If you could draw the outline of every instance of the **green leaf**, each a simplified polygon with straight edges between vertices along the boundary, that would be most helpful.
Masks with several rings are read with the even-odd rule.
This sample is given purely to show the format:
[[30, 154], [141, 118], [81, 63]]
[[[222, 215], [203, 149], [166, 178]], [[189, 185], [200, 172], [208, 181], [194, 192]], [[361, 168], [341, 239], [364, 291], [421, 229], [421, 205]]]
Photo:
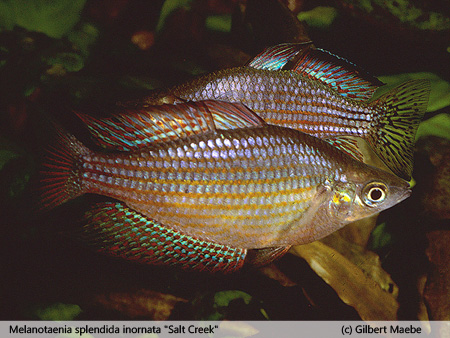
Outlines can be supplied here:
[[20, 156], [18, 154], [10, 150], [6, 149], [0, 149], [0, 170], [3, 168], [6, 163], [15, 158]]
[[0, 27], [9, 30], [13, 29], [16, 25], [22, 27], [30, 31], [41, 32], [53, 38], [60, 38], [69, 32], [80, 19], [80, 14], [87, 0], [0, 0]]
[[235, 290], [228, 290], [226, 291], [221, 291], [216, 293], [214, 299], [214, 305], [217, 307], [227, 307], [232, 300], [239, 299], [243, 299], [244, 303], [248, 305], [253, 297], [243, 291]]
[[[438, 110], [450, 105], [450, 83], [444, 80], [438, 76], [432, 73], [426, 72], [419, 72], [417, 73], [408, 73], [378, 77], [381, 81], [387, 84], [386, 88], [381, 87], [379, 91], [384, 91], [409, 80], [418, 79], [429, 79], [431, 83], [431, 92], [427, 111], [430, 112]], [[378, 96], [378, 90], [377, 93]]]
[[67, 52], [63, 52], [55, 55], [46, 59], [47, 64], [52, 66], [59, 65], [63, 67], [66, 71], [71, 72], [76, 72], [80, 70], [84, 67], [84, 62], [83, 57], [76, 53]]
[[75, 29], [69, 32], [67, 36], [68, 40], [72, 43], [73, 47], [84, 55], [88, 55], [91, 47], [97, 41], [100, 34], [99, 29], [95, 25], [88, 23], [84, 23], [79, 25], [78, 29]]
[[330, 7], [319, 6], [309, 11], [301, 12], [297, 15], [298, 20], [306, 23], [308, 26], [325, 29], [332, 25], [332, 24], [338, 15], [337, 9]]
[[416, 139], [419, 139], [420, 137], [432, 135], [448, 139], [450, 139], [450, 114], [443, 113], [435, 116], [425, 121], [420, 124], [416, 135]]
[[82, 312], [81, 308], [77, 305], [71, 304], [56, 303], [44, 308], [40, 308], [35, 311], [36, 316], [40, 319], [43, 320], [60, 321], [73, 320]]
[[371, 238], [370, 249], [376, 251], [381, 249], [391, 244], [392, 244], [392, 237], [390, 233], [386, 231], [386, 223], [382, 223], [375, 227], [371, 235]]
[[156, 31], [159, 32], [162, 30], [165, 24], [167, 19], [172, 13], [173, 12], [181, 8], [186, 9], [190, 9], [193, 0], [166, 0], [163, 5], [161, 10], [160, 15], [157, 26], [156, 27]]
[[206, 21], [205, 25], [207, 29], [220, 32], [229, 33], [231, 30], [232, 20], [231, 15], [211, 15], [206, 18]]

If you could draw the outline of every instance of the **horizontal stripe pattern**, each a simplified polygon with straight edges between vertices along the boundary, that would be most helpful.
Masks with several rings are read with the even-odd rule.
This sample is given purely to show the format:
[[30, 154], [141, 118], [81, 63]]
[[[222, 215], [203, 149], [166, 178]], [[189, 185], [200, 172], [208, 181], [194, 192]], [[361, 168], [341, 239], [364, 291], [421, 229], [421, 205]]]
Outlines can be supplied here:
[[83, 167], [83, 185], [91, 192], [106, 195], [125, 202], [129, 206], [149, 217], [200, 238], [234, 246], [248, 244], [258, 247], [276, 238], [279, 228], [301, 217], [308, 208], [318, 188], [326, 179], [338, 177], [341, 169], [333, 165], [331, 160], [318, 149], [302, 141], [299, 132], [288, 130], [293, 135], [286, 135], [286, 129], [272, 126], [266, 127], [223, 131], [212, 136], [205, 135], [157, 145], [154, 149], [121, 155], [98, 154], [85, 156]]
[[317, 81], [313, 81], [296, 73], [287, 71], [272, 71], [240, 68], [239, 71], [227, 70], [211, 74], [174, 89], [175, 95], [181, 98], [193, 100], [212, 99], [218, 99], [241, 102], [255, 112], [268, 123], [297, 129], [318, 137], [323, 137], [346, 134], [345, 135], [365, 136], [378, 122], [378, 112], [363, 102], [349, 99], [341, 96]]

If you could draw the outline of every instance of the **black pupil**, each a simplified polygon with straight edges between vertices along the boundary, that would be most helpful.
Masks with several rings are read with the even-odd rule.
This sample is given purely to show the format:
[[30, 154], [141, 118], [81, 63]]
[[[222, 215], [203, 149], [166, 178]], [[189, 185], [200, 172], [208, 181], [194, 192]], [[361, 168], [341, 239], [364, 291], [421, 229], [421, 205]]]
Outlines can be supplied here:
[[375, 201], [380, 200], [383, 194], [381, 190], [382, 189], [376, 188], [372, 188], [370, 192], [370, 198]]

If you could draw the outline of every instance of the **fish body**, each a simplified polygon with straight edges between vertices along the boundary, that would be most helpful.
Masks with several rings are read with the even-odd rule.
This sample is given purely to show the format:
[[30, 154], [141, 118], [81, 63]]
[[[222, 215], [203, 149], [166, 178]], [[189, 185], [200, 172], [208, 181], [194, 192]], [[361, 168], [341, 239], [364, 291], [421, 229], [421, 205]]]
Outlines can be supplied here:
[[[115, 134], [114, 124], [91, 120], [89, 124], [98, 137], [109, 143], [109, 150], [127, 143], [133, 134], [138, 141], [127, 150], [118, 152], [102, 152], [90, 150], [72, 136], [61, 133], [59, 143], [50, 153], [45, 165], [48, 169], [45, 173], [42, 201], [44, 207], [53, 207], [85, 193], [94, 193], [116, 199], [132, 210], [163, 225], [169, 229], [183, 233], [199, 240], [242, 249], [259, 249], [307, 243], [323, 237], [348, 223], [388, 208], [410, 195], [409, 184], [394, 175], [361, 163], [324, 141], [293, 129], [266, 124], [241, 104], [207, 101], [187, 104], [161, 106], [153, 109], [173, 110], [164, 116], [144, 121], [142, 115], [120, 117], [127, 127], [123, 130], [126, 140]], [[144, 136], [153, 140], [142, 143]], [[141, 125], [148, 126], [142, 135]]]
[[[405, 83], [373, 101], [368, 100], [378, 88], [374, 84], [363, 80], [338, 66], [317, 59], [308, 52], [296, 63], [292, 70], [284, 70], [284, 66], [299, 52], [289, 45], [281, 51], [266, 53], [252, 61], [249, 66], [222, 70], [203, 76], [175, 87], [162, 94], [149, 97], [136, 104], [141, 106], [199, 100], [220, 100], [232, 102], [241, 102], [269, 124], [293, 128], [317, 137], [328, 139], [338, 136], [345, 136], [363, 138], [392, 172], [407, 180], [411, 179], [414, 137], [416, 130], [426, 110], [430, 88], [428, 81], [418, 80]], [[273, 63], [273, 58], [282, 61]]]
[[211, 74], [175, 88], [170, 92], [174, 95], [188, 101], [213, 99], [243, 103], [269, 124], [277, 125], [289, 128], [293, 128], [317, 137], [324, 138], [340, 135], [349, 135], [363, 137], [368, 137], [370, 132], [379, 121], [380, 114], [376, 107], [345, 98], [318, 82], [289, 71], [272, 71], [247, 68], [235, 68], [221, 71]]

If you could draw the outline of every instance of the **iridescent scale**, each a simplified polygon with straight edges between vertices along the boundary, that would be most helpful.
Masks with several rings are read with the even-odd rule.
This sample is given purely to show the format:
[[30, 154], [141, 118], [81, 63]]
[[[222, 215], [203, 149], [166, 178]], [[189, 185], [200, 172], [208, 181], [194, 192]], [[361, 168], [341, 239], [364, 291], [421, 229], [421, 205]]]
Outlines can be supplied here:
[[268, 123], [296, 129], [321, 138], [337, 135], [346, 135], [363, 136], [367, 134], [372, 126], [377, 123], [377, 111], [360, 101], [352, 100], [340, 95], [321, 83], [289, 71], [274, 71], [245, 68], [240, 68], [239, 71], [226, 70], [205, 76], [196, 81], [174, 88], [173, 93], [176, 96], [186, 100], [216, 99], [234, 102], [241, 102], [256, 113]]
[[197, 238], [236, 247], [255, 248], [287, 245], [289, 238], [279, 238], [280, 229], [301, 219], [309, 207], [319, 187], [327, 181], [338, 179], [343, 168], [330, 161], [329, 147], [340, 156], [340, 152], [328, 145], [320, 141], [295, 131], [274, 126], [267, 126], [263, 128], [246, 128], [196, 136], [181, 140], [157, 144], [153, 148], [122, 155], [97, 154], [84, 156], [82, 184], [87, 191], [112, 197], [125, 202], [131, 208], [161, 223]]
[[242, 268], [248, 250], [231, 248], [226, 246], [202, 241], [182, 233], [171, 230], [151, 220], [128, 208], [119, 202], [105, 202], [96, 204], [86, 213], [85, 218], [86, 223], [82, 237], [88, 243], [98, 247], [100, 252], [116, 257], [147, 264], [154, 264], [177, 265], [186, 268], [194, 268], [200, 270], [207, 270], [211, 272], [220, 271], [230, 272]]

